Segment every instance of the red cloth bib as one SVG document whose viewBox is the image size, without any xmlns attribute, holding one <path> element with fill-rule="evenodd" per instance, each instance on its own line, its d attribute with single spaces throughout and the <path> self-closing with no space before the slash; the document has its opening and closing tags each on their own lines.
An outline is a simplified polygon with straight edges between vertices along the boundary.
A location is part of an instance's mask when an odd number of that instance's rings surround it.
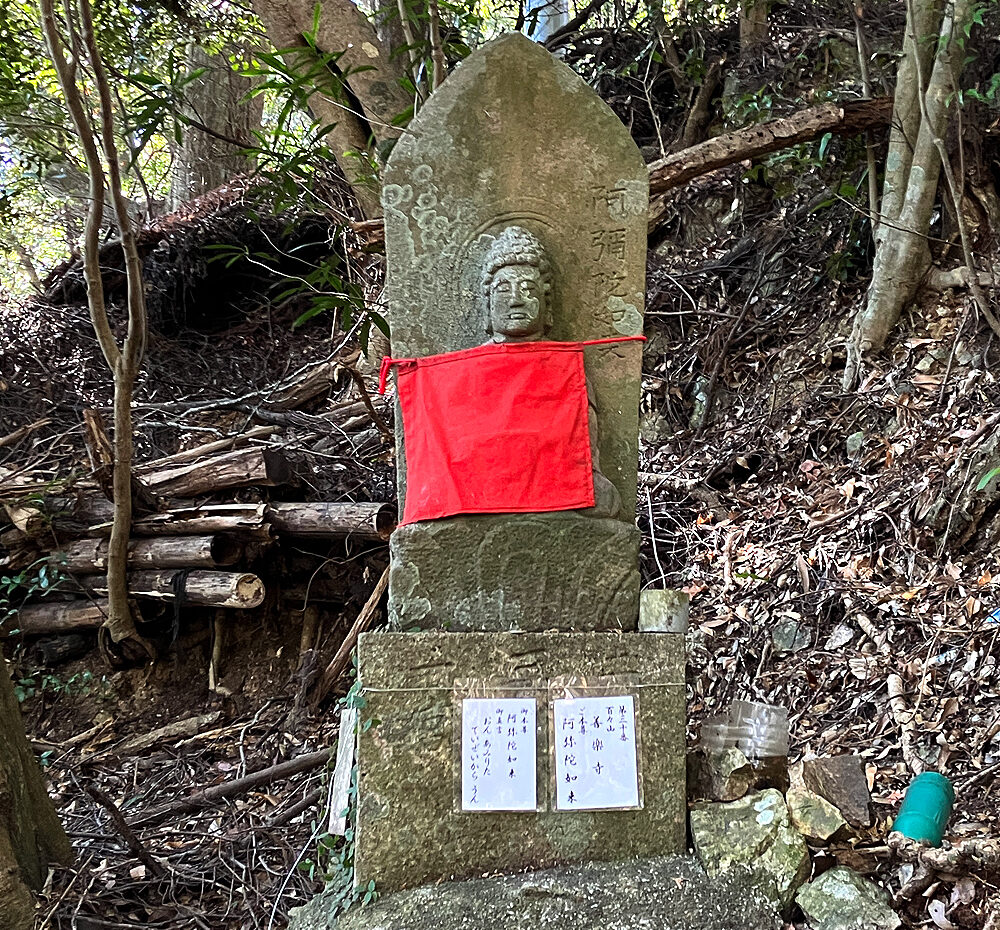
<svg viewBox="0 0 1000 930">
<path fill-rule="evenodd" d="M 405 505 L 400 525 L 466 513 L 510 513 L 556 511 L 594 506 L 594 490 L 583 347 L 591 344 L 623 341 L 641 336 L 579 343 L 542 342 L 489 344 L 471 349 L 414 359 L 384 359 L 380 389 L 383 394 L 389 367 L 397 367 L 397 388 L 404 432 L 407 475 Z"/>
</svg>

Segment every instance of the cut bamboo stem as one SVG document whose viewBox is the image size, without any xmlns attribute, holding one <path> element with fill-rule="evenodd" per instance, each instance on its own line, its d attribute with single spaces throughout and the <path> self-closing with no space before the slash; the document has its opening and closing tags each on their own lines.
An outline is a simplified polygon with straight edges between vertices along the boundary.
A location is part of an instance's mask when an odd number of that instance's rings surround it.
<svg viewBox="0 0 1000 930">
<path fill-rule="evenodd" d="M 128 564 L 131 569 L 152 568 L 189 568 L 234 565 L 243 555 L 243 546 L 237 539 L 227 534 L 215 534 L 207 536 L 195 536 L 134 539 L 129 542 Z M 88 574 L 104 571 L 107 565 L 108 541 L 101 539 L 84 539 L 72 542 L 61 552 L 53 553 L 50 558 L 54 565 L 71 573 Z"/>
<path fill-rule="evenodd" d="M 182 602 L 194 605 L 249 609 L 257 607 L 264 601 L 266 590 L 263 581 L 255 574 L 201 570 L 190 571 L 182 578 L 183 573 L 176 570 L 165 571 L 130 572 L 128 578 L 129 592 L 133 597 L 173 601 L 177 599 L 178 587 L 182 592 Z M 102 575 L 80 577 L 80 583 L 86 591 L 100 595 L 106 593 L 106 580 Z"/>
</svg>

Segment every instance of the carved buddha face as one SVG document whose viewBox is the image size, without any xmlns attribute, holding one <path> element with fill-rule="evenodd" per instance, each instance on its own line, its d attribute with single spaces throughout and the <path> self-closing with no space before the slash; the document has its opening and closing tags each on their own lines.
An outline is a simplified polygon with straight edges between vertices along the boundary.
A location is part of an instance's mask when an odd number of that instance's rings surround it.
<svg viewBox="0 0 1000 930">
<path fill-rule="evenodd" d="M 490 323 L 495 340 L 501 337 L 523 338 L 536 335 L 540 336 L 543 330 L 544 288 L 539 267 L 532 265 L 509 265 L 498 270 L 492 279 L 488 295 Z"/>
<path fill-rule="evenodd" d="M 550 287 L 550 264 L 539 241 L 532 233 L 521 227 L 512 226 L 505 229 L 495 241 L 486 255 L 483 272 L 483 283 L 488 310 L 488 330 L 494 341 L 528 341 L 542 338 L 550 326 L 548 298 Z"/>
</svg>

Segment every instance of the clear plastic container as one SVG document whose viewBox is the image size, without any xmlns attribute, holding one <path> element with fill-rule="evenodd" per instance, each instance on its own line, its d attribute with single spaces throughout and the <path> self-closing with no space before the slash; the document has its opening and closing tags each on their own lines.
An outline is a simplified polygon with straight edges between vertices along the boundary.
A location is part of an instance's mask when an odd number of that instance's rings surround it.
<svg viewBox="0 0 1000 930">
<path fill-rule="evenodd" d="M 702 725 L 700 743 L 703 748 L 710 751 L 737 748 L 750 760 L 768 759 L 787 756 L 789 742 L 787 709 L 779 706 L 740 700 L 732 703 L 725 714 L 706 718 Z"/>
<path fill-rule="evenodd" d="M 730 708 L 730 727 L 737 737 L 736 746 L 750 759 L 760 759 L 787 756 L 789 745 L 788 716 L 787 708 L 757 702 L 743 701 L 734 701 Z"/>
<path fill-rule="evenodd" d="M 736 737 L 732 734 L 727 715 L 719 715 L 707 718 L 703 721 L 700 733 L 700 745 L 705 749 L 711 751 L 722 751 L 736 746 Z"/>
</svg>

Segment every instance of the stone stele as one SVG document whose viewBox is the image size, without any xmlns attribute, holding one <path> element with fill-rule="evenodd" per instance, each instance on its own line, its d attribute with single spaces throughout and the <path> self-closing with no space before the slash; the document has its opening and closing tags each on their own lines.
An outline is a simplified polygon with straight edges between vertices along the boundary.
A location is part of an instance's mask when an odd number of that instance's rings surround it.
<svg viewBox="0 0 1000 930">
<path fill-rule="evenodd" d="M 686 850 L 684 744 L 684 638 L 673 634 L 580 633 L 466 634 L 426 633 L 363 633 L 359 645 L 359 676 L 365 698 L 358 752 L 359 813 L 355 855 L 356 881 L 361 887 L 374 879 L 380 892 L 495 871 L 512 872 L 562 863 L 679 854 Z M 636 681 L 639 763 L 644 805 L 642 810 L 555 812 L 549 802 L 550 755 L 544 734 L 538 750 L 538 782 L 546 810 L 538 812 L 464 812 L 455 809 L 460 780 L 452 688 L 459 679 L 544 682 L 563 675 L 590 677 L 628 676 Z M 544 699 L 538 707 L 539 720 L 546 719 Z"/>
<path fill-rule="evenodd" d="M 492 41 L 468 58 L 430 99 L 395 146 L 386 169 L 384 189 L 388 296 L 394 358 L 413 358 L 472 348 L 489 341 L 489 301 L 484 289 L 484 267 L 493 244 L 511 227 L 527 230 L 541 245 L 548 262 L 544 340 L 579 341 L 642 334 L 648 180 L 640 153 L 619 119 L 578 76 L 540 46 L 516 33 Z M 580 512 L 463 516 L 402 526 L 392 535 L 389 610 L 393 627 L 462 631 L 547 630 L 635 630 L 638 616 L 638 532 L 634 524 L 641 347 L 633 342 L 586 348 L 585 366 L 594 409 L 600 470 L 621 502 L 616 515 L 601 517 Z M 406 495 L 406 461 L 402 417 L 396 417 L 400 509 Z"/>
</svg>

